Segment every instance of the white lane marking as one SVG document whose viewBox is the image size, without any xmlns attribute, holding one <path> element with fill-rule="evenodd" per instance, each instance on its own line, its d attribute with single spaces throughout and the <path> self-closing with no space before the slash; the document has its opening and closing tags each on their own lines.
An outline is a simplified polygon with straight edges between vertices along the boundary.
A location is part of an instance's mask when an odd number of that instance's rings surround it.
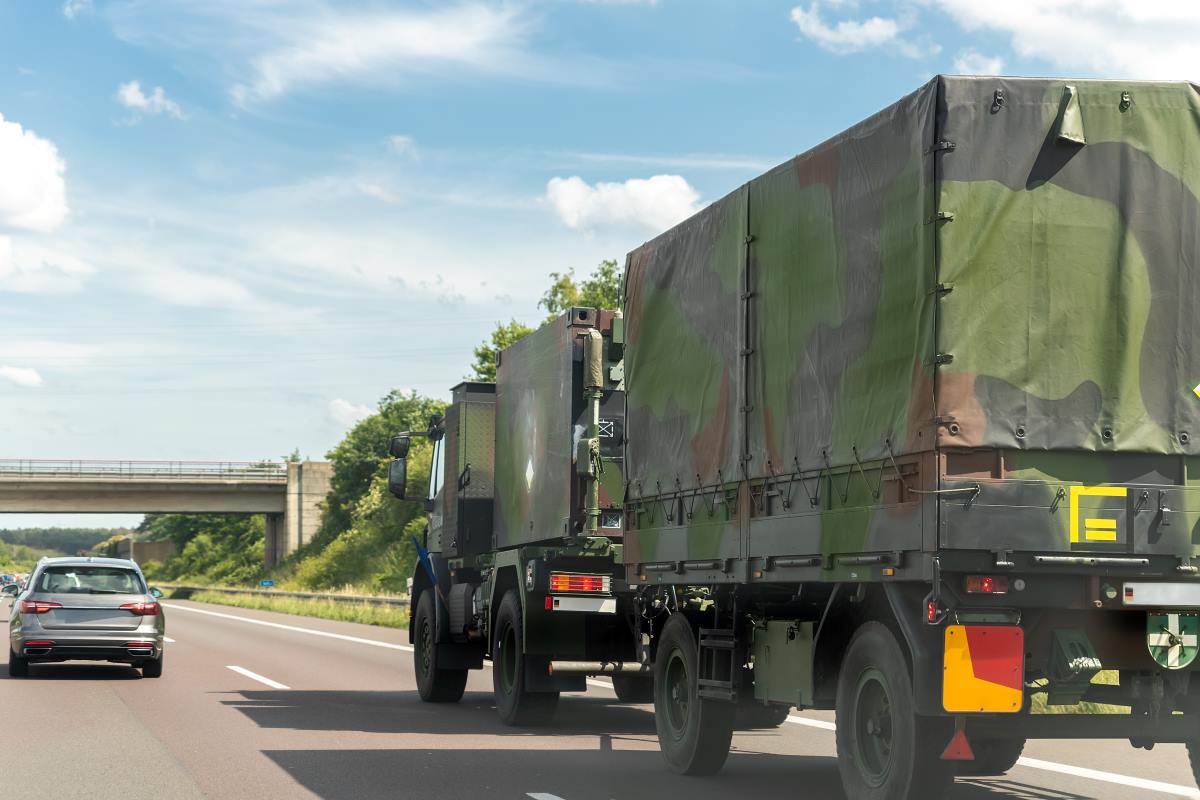
<svg viewBox="0 0 1200 800">
<path fill-rule="evenodd" d="M 1037 759 L 1022 757 L 1017 762 L 1020 766 L 1125 786 L 1200 800 L 1200 790 L 1190 787 L 1134 777 Z M 789 715 L 786 722 L 831 731 L 836 730 L 836 725 L 831 722 L 794 715 Z"/>
<path fill-rule="evenodd" d="M 533 800 L 564 800 L 564 799 L 556 795 L 548 793 L 532 792 L 525 795 Z"/>
<path fill-rule="evenodd" d="M 824 720 L 813 719 L 794 715 L 790 715 L 786 718 L 786 722 L 831 731 L 837 730 L 835 724 Z"/>
<path fill-rule="evenodd" d="M 199 609 L 173 604 L 165 604 L 169 608 L 221 618 L 234 620 L 262 626 L 334 639 L 407 652 L 413 652 L 414 648 L 410 645 L 392 643 L 289 625 L 224 613 Z"/>
<path fill-rule="evenodd" d="M 163 638 L 164 642 L 169 643 L 176 643 L 176 640 L 170 637 L 168 637 L 164 636 Z"/>
<path fill-rule="evenodd" d="M 230 665 L 225 668 L 234 672 L 273 688 L 285 690 L 290 688 L 289 686 L 265 677 L 240 666 Z"/>
<path fill-rule="evenodd" d="M 586 684 L 606 689 L 611 691 L 615 691 L 613 685 L 609 682 L 591 678 L 586 678 Z"/>
<path fill-rule="evenodd" d="M 1190 787 L 1128 776 L 1026 757 L 1022 757 L 1017 762 L 1020 766 L 1078 777 L 1188 798 L 1200 798 L 1200 790 Z"/>
</svg>

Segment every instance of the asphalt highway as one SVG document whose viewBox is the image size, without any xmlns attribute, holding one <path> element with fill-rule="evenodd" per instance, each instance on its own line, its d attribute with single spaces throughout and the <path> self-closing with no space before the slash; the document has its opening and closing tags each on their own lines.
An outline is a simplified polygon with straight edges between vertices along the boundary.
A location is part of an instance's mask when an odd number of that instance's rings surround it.
<svg viewBox="0 0 1200 800">
<path fill-rule="evenodd" d="M 420 703 L 413 685 L 411 651 L 404 631 L 172 600 L 166 604 L 168 636 L 164 677 L 142 680 L 137 671 L 117 665 L 69 664 L 34 666 L 27 680 L 0 675 L 0 721 L 6 735 L 0 750 L 0 787 L 15 794 L 52 798 L 323 798 L 531 798 L 535 800 L 612 800 L 687 796 L 691 800 L 754 798 L 841 798 L 830 714 L 797 713 L 779 730 L 737 733 L 725 770 L 713 778 L 684 778 L 667 773 L 657 749 L 650 707 L 620 705 L 602 680 L 592 681 L 586 695 L 564 695 L 555 722 L 539 729 L 510 729 L 499 724 L 492 706 L 490 670 L 473 674 L 463 703 L 445 707 Z M 959 780 L 952 795 L 955 800 L 994 798 L 1060 800 L 1199 797 L 1183 746 L 1161 745 L 1151 752 L 1133 749 L 1127 742 L 1031 742 L 1020 765 L 1004 778 Z"/>
</svg>

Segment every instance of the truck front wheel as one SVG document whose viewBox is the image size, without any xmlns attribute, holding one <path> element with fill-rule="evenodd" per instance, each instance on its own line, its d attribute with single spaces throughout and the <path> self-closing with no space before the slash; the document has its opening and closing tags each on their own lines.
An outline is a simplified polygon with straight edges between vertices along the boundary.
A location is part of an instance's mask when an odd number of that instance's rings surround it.
<svg viewBox="0 0 1200 800">
<path fill-rule="evenodd" d="M 845 655 L 839 675 L 836 705 L 836 739 L 839 771 L 848 800 L 927 800 L 944 796 L 953 777 L 949 763 L 941 760 L 939 755 L 953 733 L 946 719 L 918 716 L 915 711 L 911 675 L 903 652 L 893 633 L 883 624 L 869 621 L 856 632 Z"/>
<path fill-rule="evenodd" d="M 989 739 L 971 742 L 971 746 L 975 756 L 975 760 L 958 762 L 957 774 L 961 776 L 991 776 L 1004 775 L 1014 767 L 1021 756 L 1026 740 L 1021 738 L 1014 739 Z"/>
<path fill-rule="evenodd" d="M 509 590 L 501 601 L 496 619 L 492 653 L 494 693 L 498 713 L 505 724 L 513 726 L 528 726 L 546 724 L 553 718 L 559 698 L 559 692 L 529 692 L 525 685 L 526 660 L 524 650 L 522 616 L 520 603 L 515 591 Z"/>
<path fill-rule="evenodd" d="M 435 640 L 436 621 L 432 590 L 421 592 L 412 624 L 414 628 L 414 668 L 419 697 L 426 702 L 448 703 L 459 701 L 463 695 L 467 679 L 467 669 L 444 669 L 439 667 Z"/>
<path fill-rule="evenodd" d="M 727 760 L 734 724 L 735 707 L 733 703 L 704 699 L 699 696 L 697 646 L 690 622 L 680 613 L 676 613 L 668 620 L 660 636 L 654 668 L 654 684 L 655 722 L 661 750 L 670 768 L 677 773 L 691 775 L 710 775 L 719 771 Z"/>
<path fill-rule="evenodd" d="M 653 683 L 652 678 L 633 675 L 613 674 L 612 679 L 613 687 L 618 701 L 625 703 L 632 703 L 639 704 L 650 703 L 654 701 Z"/>
</svg>

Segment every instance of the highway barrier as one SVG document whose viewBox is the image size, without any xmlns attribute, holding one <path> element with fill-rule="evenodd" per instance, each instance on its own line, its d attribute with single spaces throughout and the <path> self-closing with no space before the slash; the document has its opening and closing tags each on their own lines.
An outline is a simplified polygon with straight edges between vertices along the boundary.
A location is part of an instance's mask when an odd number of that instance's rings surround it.
<svg viewBox="0 0 1200 800">
<path fill-rule="evenodd" d="M 269 597 L 316 600 L 350 604 L 361 604 L 398 607 L 407 607 L 409 600 L 408 595 L 390 596 L 380 596 L 286 591 L 271 589 L 234 588 L 224 587 L 206 587 L 157 583 L 157 587 L 165 591 L 170 590 L 174 599 L 187 599 L 188 595 L 198 592 L 209 592 L 233 595 L 247 595 Z"/>
</svg>

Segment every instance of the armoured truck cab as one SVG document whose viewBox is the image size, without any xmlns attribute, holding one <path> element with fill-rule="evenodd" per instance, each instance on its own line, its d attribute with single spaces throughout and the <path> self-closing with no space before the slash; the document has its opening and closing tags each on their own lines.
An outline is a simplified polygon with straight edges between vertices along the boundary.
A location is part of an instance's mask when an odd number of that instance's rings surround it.
<svg viewBox="0 0 1200 800">
<path fill-rule="evenodd" d="M 575 307 L 497 355 L 497 383 L 463 383 L 455 387 L 445 415 L 434 418 L 427 432 L 398 435 L 393 443 L 393 492 L 402 496 L 413 435 L 432 440 L 432 468 L 428 495 L 429 523 L 413 579 L 410 636 L 416 647 L 417 680 L 423 700 L 458 700 L 468 671 L 491 657 L 498 709 L 505 723 L 527 724 L 549 718 L 562 691 L 584 691 L 586 675 L 612 671 L 621 695 L 648 698 L 648 674 L 635 660 L 631 603 L 621 562 L 624 489 L 624 326 L 620 312 Z"/>
</svg>

